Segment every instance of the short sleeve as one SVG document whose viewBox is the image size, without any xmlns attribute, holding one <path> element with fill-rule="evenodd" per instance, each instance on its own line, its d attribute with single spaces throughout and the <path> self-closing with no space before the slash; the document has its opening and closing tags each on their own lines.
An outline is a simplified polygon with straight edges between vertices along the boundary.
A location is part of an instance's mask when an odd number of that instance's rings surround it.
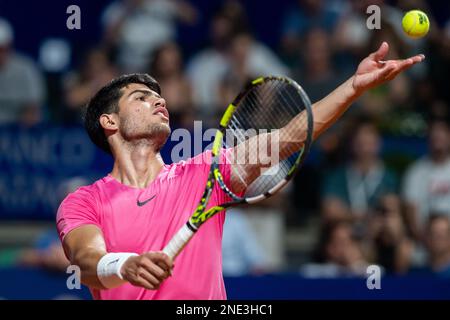
<svg viewBox="0 0 450 320">
<path fill-rule="evenodd" d="M 225 184 L 229 186 L 231 177 L 231 163 L 228 159 L 230 158 L 230 152 L 232 152 L 231 148 L 224 149 L 224 148 L 220 150 L 219 159 L 219 169 L 222 175 Z M 209 172 L 212 161 L 212 154 L 211 150 L 208 150 L 186 161 L 186 164 L 191 165 L 196 165 L 201 166 L 199 170 L 206 176 Z M 232 199 L 216 184 L 213 193 L 214 191 L 217 195 L 218 204 L 227 202 Z"/>
<path fill-rule="evenodd" d="M 321 193 L 323 198 L 334 197 L 341 199 L 347 203 L 346 190 L 347 188 L 344 173 L 342 168 L 333 171 L 328 173 L 324 178 L 322 185 L 322 189 Z"/>
<path fill-rule="evenodd" d="M 99 220 L 98 212 L 95 198 L 94 197 L 87 187 L 83 187 L 68 195 L 61 204 L 58 210 L 56 220 L 58 235 L 62 242 L 64 238 L 71 230 L 83 225 L 92 224 L 101 228 Z"/>
<path fill-rule="evenodd" d="M 420 170 L 417 170 L 417 167 L 412 167 L 406 173 L 403 181 L 402 190 L 402 196 L 405 201 L 410 203 L 417 204 L 423 198 L 422 193 L 423 177 L 420 173 Z"/>
</svg>

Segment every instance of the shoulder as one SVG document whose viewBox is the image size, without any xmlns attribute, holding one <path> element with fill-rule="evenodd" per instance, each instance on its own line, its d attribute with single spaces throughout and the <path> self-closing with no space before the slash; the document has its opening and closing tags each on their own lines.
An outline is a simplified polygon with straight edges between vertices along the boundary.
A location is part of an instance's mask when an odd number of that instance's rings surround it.
<svg viewBox="0 0 450 320">
<path fill-rule="evenodd" d="M 396 180 L 398 177 L 397 172 L 391 168 L 384 166 L 384 178 L 390 180 Z"/>
<path fill-rule="evenodd" d="M 190 168 L 196 168 L 203 171 L 203 170 L 207 169 L 211 166 L 213 159 L 212 150 L 206 150 L 201 153 L 193 157 L 172 164 L 168 166 L 168 172 L 179 172 L 179 170 L 184 170 Z M 221 149 L 218 162 L 220 167 L 223 168 L 224 165 L 230 165 L 230 153 L 232 149 L 228 148 L 229 149 Z"/>
<path fill-rule="evenodd" d="M 169 171 L 186 169 L 187 168 L 198 166 L 207 166 L 211 164 L 212 156 L 211 150 L 207 150 L 195 156 L 169 165 Z"/>
<path fill-rule="evenodd" d="M 87 204 L 96 205 L 97 200 L 101 191 L 108 183 L 106 177 L 101 179 L 100 179 L 89 185 L 83 186 L 79 188 L 73 192 L 68 194 L 64 200 L 62 201 L 61 206 L 65 206 L 77 204 Z"/>
<path fill-rule="evenodd" d="M 345 180 L 347 175 L 347 168 L 344 166 L 339 166 L 329 171 L 325 174 L 325 178 L 331 180 L 341 180 L 339 179 Z"/>
<path fill-rule="evenodd" d="M 210 49 L 209 50 L 208 48 L 201 51 L 192 57 L 188 64 L 187 69 L 192 72 L 198 68 L 204 67 L 207 68 L 217 63 L 220 67 L 224 62 L 225 64 L 225 59 L 216 50 Z"/>
<path fill-rule="evenodd" d="M 67 196 L 62 202 L 58 209 L 56 217 L 56 225 L 61 240 L 73 229 L 85 224 L 92 224 L 97 225 L 100 229 L 100 204 L 99 195 L 102 183 L 104 185 L 104 177 L 90 185 L 81 187 Z"/>
<path fill-rule="evenodd" d="M 420 174 L 423 172 L 428 171 L 431 165 L 431 163 L 428 157 L 423 157 L 418 160 L 412 163 L 407 170 L 407 175 L 413 175 Z"/>
<path fill-rule="evenodd" d="M 11 60 L 11 64 L 15 69 L 26 70 L 37 70 L 37 68 L 33 60 L 30 58 L 20 53 L 14 53 L 14 54 Z"/>
</svg>

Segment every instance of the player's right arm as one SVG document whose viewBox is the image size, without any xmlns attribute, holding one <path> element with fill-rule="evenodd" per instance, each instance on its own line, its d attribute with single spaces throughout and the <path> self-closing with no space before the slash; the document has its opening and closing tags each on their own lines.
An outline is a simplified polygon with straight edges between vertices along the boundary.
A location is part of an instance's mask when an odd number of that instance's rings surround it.
<svg viewBox="0 0 450 320">
<path fill-rule="evenodd" d="M 77 265 L 81 271 L 81 282 L 90 288 L 103 289 L 116 287 L 126 282 L 130 282 L 131 284 L 151 290 L 158 289 L 160 285 L 165 279 L 171 275 L 173 266 L 172 261 L 167 255 L 162 252 L 149 252 L 141 255 L 126 253 L 108 253 L 106 247 L 102 232 L 96 225 L 84 225 L 70 231 L 65 237 L 63 243 L 64 249 L 72 265 Z"/>
</svg>

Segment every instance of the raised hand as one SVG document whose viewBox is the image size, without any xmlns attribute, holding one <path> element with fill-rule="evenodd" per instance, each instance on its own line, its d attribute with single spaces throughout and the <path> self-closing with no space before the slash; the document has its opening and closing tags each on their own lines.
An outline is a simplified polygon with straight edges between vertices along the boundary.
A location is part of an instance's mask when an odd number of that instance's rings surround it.
<svg viewBox="0 0 450 320">
<path fill-rule="evenodd" d="M 361 93 L 369 89 L 377 86 L 393 79 L 400 73 L 414 65 L 424 60 L 425 56 L 421 54 L 411 57 L 407 59 L 391 60 L 384 61 L 383 59 L 387 54 L 389 50 L 389 46 L 387 42 L 383 42 L 377 51 L 371 54 L 360 63 L 353 79 L 353 87 L 355 91 Z"/>
</svg>

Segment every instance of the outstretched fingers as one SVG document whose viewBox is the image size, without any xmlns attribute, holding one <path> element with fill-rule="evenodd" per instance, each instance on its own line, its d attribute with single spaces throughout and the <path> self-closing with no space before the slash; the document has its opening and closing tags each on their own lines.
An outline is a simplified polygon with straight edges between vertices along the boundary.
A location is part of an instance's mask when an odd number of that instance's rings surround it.
<svg viewBox="0 0 450 320">
<path fill-rule="evenodd" d="M 388 79 L 392 79 L 400 73 L 406 70 L 412 66 L 424 60 L 424 55 L 416 55 L 416 56 L 403 60 L 398 61 L 397 64 L 396 68 L 392 72 L 392 74 L 388 76 Z"/>
<path fill-rule="evenodd" d="M 387 42 L 383 42 L 380 46 L 377 51 L 371 54 L 371 56 L 373 59 L 373 60 L 377 62 L 383 59 L 387 54 L 389 50 L 389 46 Z"/>
</svg>

